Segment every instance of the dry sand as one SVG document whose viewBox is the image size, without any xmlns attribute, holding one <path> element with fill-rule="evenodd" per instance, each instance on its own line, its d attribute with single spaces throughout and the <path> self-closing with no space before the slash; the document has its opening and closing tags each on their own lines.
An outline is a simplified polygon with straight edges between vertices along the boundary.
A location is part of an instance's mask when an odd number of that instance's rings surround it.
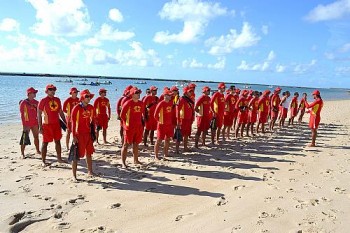
<svg viewBox="0 0 350 233">
<path fill-rule="evenodd" d="M 28 146 L 26 151 L 30 158 L 20 159 L 20 149 L 18 143 L 21 132 L 20 124 L 1 125 L 0 182 L 0 232 L 96 232 L 342 232 L 349 232 L 350 202 L 350 155 L 349 151 L 350 101 L 326 101 L 324 108 L 316 148 L 309 149 L 304 146 L 309 142 L 310 132 L 306 125 L 280 130 L 275 133 L 255 138 L 227 142 L 220 146 L 209 147 L 196 152 L 171 157 L 168 161 L 155 162 L 151 156 L 152 149 L 141 148 L 141 161 L 147 165 L 143 167 L 131 166 L 130 170 L 122 170 L 120 164 L 120 149 L 116 140 L 118 129 L 115 117 L 111 122 L 108 134 L 110 145 L 98 145 L 94 157 L 94 170 L 100 176 L 92 179 L 86 176 L 85 160 L 80 162 L 78 177 L 84 181 L 77 183 L 72 182 L 70 165 L 57 164 L 54 155 L 54 144 L 49 144 L 48 159 L 53 163 L 51 167 L 42 168 L 39 156 L 35 154 L 34 146 Z M 132 159 L 129 153 L 127 162 L 131 163 Z"/>
</svg>

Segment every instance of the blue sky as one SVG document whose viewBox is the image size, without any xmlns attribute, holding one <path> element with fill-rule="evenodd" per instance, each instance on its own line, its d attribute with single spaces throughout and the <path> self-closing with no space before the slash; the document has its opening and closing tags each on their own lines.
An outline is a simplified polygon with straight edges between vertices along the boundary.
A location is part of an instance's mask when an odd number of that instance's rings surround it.
<svg viewBox="0 0 350 233">
<path fill-rule="evenodd" d="M 0 71 L 101 75 L 112 76 L 202 80 L 318 87 L 350 87 L 350 0 L 307 1 L 285 0 L 228 0 L 224 1 L 184 0 L 52 0 L 0 0 Z"/>
</svg>

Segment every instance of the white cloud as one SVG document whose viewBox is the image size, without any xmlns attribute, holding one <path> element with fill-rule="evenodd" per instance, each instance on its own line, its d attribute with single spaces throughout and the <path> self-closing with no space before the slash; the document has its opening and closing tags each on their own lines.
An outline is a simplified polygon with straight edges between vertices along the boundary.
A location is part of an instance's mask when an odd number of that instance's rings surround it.
<svg viewBox="0 0 350 233">
<path fill-rule="evenodd" d="M 245 60 L 242 60 L 240 64 L 237 68 L 238 70 L 251 71 L 268 71 L 270 67 L 272 61 L 275 59 L 276 55 L 275 55 L 274 51 L 270 51 L 266 59 L 260 63 L 252 64 L 249 65 Z"/>
<path fill-rule="evenodd" d="M 307 72 L 315 66 L 317 62 L 318 61 L 314 59 L 312 60 L 307 64 L 297 64 L 294 68 L 294 73 L 299 74 L 303 74 Z"/>
<path fill-rule="evenodd" d="M 19 23 L 15 20 L 11 18 L 4 18 L 0 23 L 0 31 L 6 31 L 8 32 L 18 30 L 19 26 Z"/>
<path fill-rule="evenodd" d="M 109 13 L 109 17 L 112 21 L 117 22 L 122 22 L 123 20 L 123 16 L 122 14 L 118 9 L 114 8 L 112 9 L 110 9 Z"/>
<path fill-rule="evenodd" d="M 350 51 L 350 43 L 348 43 L 344 44 L 340 49 L 340 52 L 345 53 L 349 51 Z"/>
<path fill-rule="evenodd" d="M 219 57 L 217 60 L 217 62 L 213 64 L 207 64 L 207 65 L 201 62 L 199 62 L 195 59 L 194 58 L 190 59 L 187 59 L 182 62 L 182 67 L 185 68 L 204 68 L 220 70 L 224 69 L 226 64 L 226 59 L 223 57 Z"/>
<path fill-rule="evenodd" d="M 231 29 L 229 34 L 225 36 L 221 36 L 218 38 L 214 37 L 210 38 L 205 42 L 206 46 L 207 46 L 211 47 L 209 51 L 210 54 L 214 55 L 218 55 L 230 53 L 235 49 L 243 48 L 246 47 L 250 47 L 257 44 L 260 39 L 260 37 L 255 34 L 252 30 L 252 28 L 249 23 L 245 22 L 244 21 L 242 28 L 241 33 L 238 33 L 235 29 Z"/>
<path fill-rule="evenodd" d="M 269 31 L 269 27 L 267 25 L 263 25 L 261 28 L 262 33 L 265 35 L 267 35 Z"/>
<path fill-rule="evenodd" d="M 316 7 L 310 11 L 306 17 L 305 16 L 306 20 L 313 22 L 323 21 L 339 19 L 349 14 L 350 14 L 350 0 L 338 0 L 334 2 L 326 5 L 321 4 Z"/>
<path fill-rule="evenodd" d="M 32 28 L 33 32 L 45 36 L 49 35 L 70 36 L 78 36 L 87 34 L 90 30 L 92 26 L 87 9 L 82 0 L 72 0 L 68 1 L 64 0 L 55 0 L 51 3 L 46 0 L 26 0 L 36 9 L 36 17 L 37 21 Z"/>
<path fill-rule="evenodd" d="M 278 73 L 281 73 L 285 71 L 286 70 L 286 66 L 285 66 L 278 64 L 277 66 L 276 64 L 276 69 L 274 70 Z"/>
<path fill-rule="evenodd" d="M 350 75 L 350 66 L 345 66 L 341 67 L 336 67 L 335 69 L 336 75 Z"/>
<path fill-rule="evenodd" d="M 203 68 L 204 66 L 204 64 L 199 62 L 195 59 L 188 59 L 187 61 L 187 59 L 182 62 L 182 67 L 185 68 Z"/>
<path fill-rule="evenodd" d="M 90 38 L 86 39 L 84 42 L 83 40 L 83 44 L 84 44 L 91 47 L 100 47 L 102 45 L 101 41 L 96 38 Z"/>
<path fill-rule="evenodd" d="M 165 3 L 162 9 L 159 14 L 162 19 L 167 19 L 171 21 L 179 20 L 184 22 L 184 26 L 182 31 L 176 34 L 172 34 L 168 31 L 161 31 L 156 33 L 153 39 L 155 42 L 163 44 L 176 43 L 187 43 L 194 42 L 199 36 L 203 35 L 204 31 L 207 26 L 209 21 L 214 17 L 222 15 L 227 14 L 226 8 L 222 8 L 219 3 L 203 2 L 200 0 L 173 0 L 173 1 Z"/>
<path fill-rule="evenodd" d="M 217 63 L 213 64 L 209 64 L 207 67 L 210 69 L 223 70 L 225 68 L 226 62 L 226 60 L 223 56 L 222 58 L 218 58 L 218 59 Z"/>
<path fill-rule="evenodd" d="M 116 64 L 117 62 L 115 58 L 112 54 L 101 49 L 95 48 L 91 48 L 93 49 L 87 49 L 84 51 L 86 58 L 86 62 L 89 64 Z"/>
<path fill-rule="evenodd" d="M 130 39 L 135 36 L 135 33 L 128 31 L 120 31 L 117 29 L 114 30 L 111 26 L 107 24 L 103 24 L 100 30 L 95 36 L 96 39 L 103 40 L 115 41 L 126 40 Z"/>
<path fill-rule="evenodd" d="M 274 51 L 270 51 L 267 58 L 267 61 L 271 61 L 275 59 L 276 55 L 275 55 Z"/>
</svg>

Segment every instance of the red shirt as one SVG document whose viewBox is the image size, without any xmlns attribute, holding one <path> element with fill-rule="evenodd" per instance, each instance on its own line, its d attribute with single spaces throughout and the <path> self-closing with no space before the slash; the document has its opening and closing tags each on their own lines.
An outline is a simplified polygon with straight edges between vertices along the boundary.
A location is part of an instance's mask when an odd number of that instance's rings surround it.
<svg viewBox="0 0 350 233">
<path fill-rule="evenodd" d="M 157 105 L 155 110 L 154 117 L 158 122 L 159 124 L 166 125 L 172 125 L 173 109 L 173 104 L 171 101 L 167 102 L 164 100 Z"/>
<path fill-rule="evenodd" d="M 210 112 L 211 100 L 210 96 L 204 95 L 202 95 L 197 101 L 194 108 L 199 110 L 198 114 L 201 116 L 207 116 L 209 117 Z"/>
<path fill-rule="evenodd" d="M 159 100 L 159 98 L 157 96 L 149 95 L 148 96 L 147 95 L 143 101 L 145 108 L 149 108 L 148 109 L 149 116 L 154 116 L 154 113 Z"/>
<path fill-rule="evenodd" d="M 225 109 L 225 114 L 233 113 L 235 110 L 236 99 L 233 94 L 228 94 L 227 96 L 226 94 L 225 101 L 226 106 Z"/>
<path fill-rule="evenodd" d="M 134 129 L 141 127 L 143 127 L 142 124 L 142 118 L 144 111 L 144 106 L 143 102 L 139 100 L 135 102 L 131 99 L 130 99 L 122 105 L 122 108 L 120 116 L 123 122 L 123 128 L 127 130 Z"/>
<path fill-rule="evenodd" d="M 306 101 L 305 100 L 305 104 L 307 108 L 311 108 L 310 114 L 312 114 L 314 116 L 320 116 L 320 113 L 323 107 L 323 100 L 320 98 L 316 98 L 318 99 L 314 99 L 316 100 L 310 104 Z"/>
<path fill-rule="evenodd" d="M 72 124 L 72 132 L 73 136 L 75 136 L 79 134 L 84 134 L 91 133 L 91 130 L 90 125 L 93 121 L 94 115 L 94 107 L 90 104 L 89 104 L 85 107 L 82 106 L 82 104 L 77 104 L 72 110 L 71 116 Z"/>
<path fill-rule="evenodd" d="M 59 118 L 60 112 L 62 108 L 60 99 L 56 97 L 50 97 L 48 96 L 40 100 L 38 107 L 38 109 L 42 111 L 44 114 L 44 119 L 43 124 L 59 124 Z"/>
<path fill-rule="evenodd" d="M 258 111 L 264 114 L 268 114 L 269 110 L 269 108 L 270 102 L 268 97 L 264 96 L 260 97 L 260 98 L 258 102 Z"/>
<path fill-rule="evenodd" d="M 279 95 L 275 93 L 275 95 L 274 93 L 271 97 L 271 108 L 279 109 L 280 101 L 281 101 Z"/>
<path fill-rule="evenodd" d="M 223 115 L 224 114 L 225 106 L 225 101 L 224 94 L 220 93 L 221 92 L 217 92 L 212 96 L 211 101 L 211 108 L 213 112 L 219 115 Z"/>
<path fill-rule="evenodd" d="M 121 96 L 117 102 L 116 107 L 116 112 L 118 116 L 120 115 L 122 103 L 123 101 L 126 97 L 127 96 L 122 95 L 124 96 Z"/>
<path fill-rule="evenodd" d="M 302 98 L 300 102 L 299 107 L 302 111 L 303 110 L 305 109 L 305 102 L 306 102 L 305 98 Z"/>
<path fill-rule="evenodd" d="M 105 97 L 99 97 L 94 101 L 94 105 L 96 116 L 101 115 L 107 115 L 107 113 L 110 118 L 111 116 L 111 111 L 109 99 Z"/>
<path fill-rule="evenodd" d="M 250 101 L 248 105 L 253 114 L 257 113 L 258 109 L 258 105 L 259 99 L 257 97 L 253 97 Z"/>
<path fill-rule="evenodd" d="M 66 99 L 63 104 L 63 110 L 67 115 L 67 119 L 70 119 L 72 109 L 73 109 L 75 105 L 79 104 L 79 102 L 80 102 L 78 98 L 74 98 L 70 97 Z"/>
<path fill-rule="evenodd" d="M 37 112 L 38 101 L 34 99 L 33 100 L 25 99 L 26 100 L 22 100 L 20 104 L 20 111 L 22 123 L 23 126 L 29 126 L 29 127 L 33 126 L 38 125 Z"/>
<path fill-rule="evenodd" d="M 296 96 L 292 98 L 290 105 L 291 108 L 297 108 L 298 104 L 298 101 Z"/>
<path fill-rule="evenodd" d="M 194 115 L 194 106 L 187 100 L 183 97 L 181 97 L 177 106 L 177 110 L 176 111 L 177 115 L 177 119 L 178 123 L 181 123 L 183 118 L 184 119 L 192 120 Z"/>
<path fill-rule="evenodd" d="M 236 108 L 241 111 L 246 111 L 249 103 L 247 98 L 243 96 L 241 96 L 237 102 L 236 104 Z"/>
</svg>

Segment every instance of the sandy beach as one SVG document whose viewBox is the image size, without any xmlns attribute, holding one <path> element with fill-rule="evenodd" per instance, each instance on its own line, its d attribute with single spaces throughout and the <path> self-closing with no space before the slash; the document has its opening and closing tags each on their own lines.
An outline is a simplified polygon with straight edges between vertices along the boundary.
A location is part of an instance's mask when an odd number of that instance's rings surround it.
<svg viewBox="0 0 350 233">
<path fill-rule="evenodd" d="M 141 160 L 146 166 L 138 167 L 131 164 L 132 160 L 130 151 L 127 161 L 131 166 L 129 170 L 122 170 L 120 163 L 119 125 L 115 117 L 111 120 L 108 135 L 109 145 L 97 145 L 94 156 L 94 171 L 100 176 L 91 178 L 86 175 L 85 160 L 79 161 L 78 176 L 82 181 L 78 183 L 72 181 L 71 165 L 57 163 L 53 143 L 49 143 L 48 160 L 53 163 L 50 167 L 42 168 L 40 156 L 35 154 L 35 149 L 33 145 L 26 148 L 28 159 L 21 159 L 19 141 L 21 130 L 21 124 L 1 124 L 0 183 L 0 232 L 182 232 L 349 232 L 350 200 L 350 108 L 350 99 L 341 101 L 326 101 L 323 108 L 321 124 L 316 148 L 307 148 L 306 144 L 310 142 L 310 131 L 307 126 L 308 114 L 304 118 L 304 124 L 300 126 L 290 127 L 259 137 L 228 141 L 219 146 L 207 147 L 195 152 L 175 155 L 171 148 L 171 156 L 168 161 L 155 161 L 152 156 L 153 147 L 145 148 L 141 146 Z M 67 158 L 68 152 L 64 151 L 63 157 Z"/>
</svg>

